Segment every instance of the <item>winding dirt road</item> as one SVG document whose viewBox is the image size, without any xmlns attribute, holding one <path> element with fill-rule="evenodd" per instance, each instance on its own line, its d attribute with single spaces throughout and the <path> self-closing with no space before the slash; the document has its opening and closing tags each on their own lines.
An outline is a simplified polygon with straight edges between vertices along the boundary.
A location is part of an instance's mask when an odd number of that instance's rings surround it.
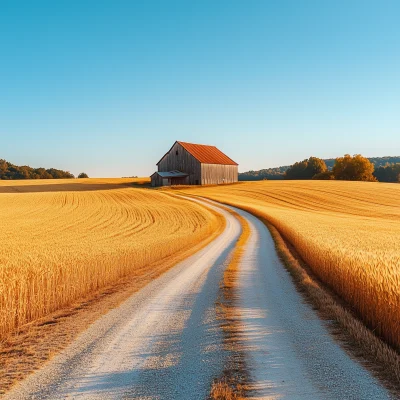
<svg viewBox="0 0 400 400">
<path fill-rule="evenodd" d="M 30 376 L 6 395 L 5 399 L 147 399 L 202 400 L 207 398 L 213 379 L 221 376 L 229 356 L 222 343 L 223 337 L 214 306 L 219 294 L 219 284 L 241 230 L 238 220 L 220 207 L 207 205 L 219 211 L 227 219 L 226 229 L 219 237 L 200 251 L 177 265 L 96 322 L 65 350 L 39 371 Z M 390 395 L 366 370 L 350 357 L 334 340 L 328 332 L 326 322 L 321 322 L 311 307 L 305 303 L 294 287 L 290 277 L 279 261 L 269 232 L 259 220 L 243 211 L 236 210 L 250 223 L 251 233 L 240 267 L 239 277 L 238 300 L 241 313 L 242 332 L 250 377 L 256 390 L 253 395 L 258 399 L 390 399 Z"/>
</svg>

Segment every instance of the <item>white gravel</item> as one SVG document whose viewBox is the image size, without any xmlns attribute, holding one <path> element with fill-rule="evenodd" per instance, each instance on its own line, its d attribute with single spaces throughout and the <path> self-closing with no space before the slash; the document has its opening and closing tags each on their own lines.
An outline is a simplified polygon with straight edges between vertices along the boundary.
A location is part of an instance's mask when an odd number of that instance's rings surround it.
<svg viewBox="0 0 400 400">
<path fill-rule="evenodd" d="M 225 211 L 217 208 L 227 221 L 227 227 L 219 237 L 199 252 L 179 264 L 135 294 L 120 306 L 101 318 L 41 370 L 33 374 L 7 394 L 4 399 L 151 399 L 206 400 L 213 378 L 221 375 L 228 357 L 222 346 L 222 333 L 216 319 L 215 308 L 221 278 L 241 229 L 237 220 Z M 310 306 L 306 304 L 295 289 L 290 277 L 278 259 L 270 233 L 259 220 L 245 212 L 236 210 L 249 221 L 252 233 L 241 265 L 239 281 L 239 305 L 242 311 L 243 337 L 246 343 L 246 353 L 250 376 L 257 389 L 255 396 L 261 399 L 388 399 L 390 394 L 359 364 L 350 358 L 328 333 L 327 322 L 322 322 Z"/>
</svg>

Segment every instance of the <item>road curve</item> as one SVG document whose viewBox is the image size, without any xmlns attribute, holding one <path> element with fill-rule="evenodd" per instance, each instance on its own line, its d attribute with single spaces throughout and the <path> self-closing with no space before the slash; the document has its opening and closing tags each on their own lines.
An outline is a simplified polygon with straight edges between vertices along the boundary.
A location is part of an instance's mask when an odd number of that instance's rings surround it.
<svg viewBox="0 0 400 400">
<path fill-rule="evenodd" d="M 5 399 L 164 399 L 172 400 L 205 399 L 209 393 L 213 379 L 223 372 L 226 356 L 222 343 L 223 338 L 215 313 L 215 303 L 218 297 L 220 281 L 230 254 L 241 231 L 240 223 L 227 212 L 217 209 L 227 220 L 225 231 L 204 248 L 153 281 L 117 308 L 108 313 L 97 321 L 64 351 L 51 360 L 45 367 L 30 376 L 6 395 Z"/>
<path fill-rule="evenodd" d="M 220 376 L 229 356 L 223 348 L 223 337 L 215 312 L 215 303 L 218 297 L 219 283 L 241 230 L 239 222 L 230 214 L 215 204 L 214 208 L 226 218 L 227 224 L 223 233 L 205 248 L 177 265 L 97 321 L 64 351 L 5 395 L 5 399 L 148 399 L 202 400 L 207 398 L 213 378 Z M 350 358 L 329 334 L 326 323 L 319 320 L 315 312 L 296 291 L 290 277 L 278 259 L 272 239 L 264 224 L 246 212 L 234 209 L 250 222 L 251 234 L 240 265 L 238 295 L 242 329 L 241 334 L 245 347 L 249 375 L 255 388 L 255 398 L 277 399 L 389 399 L 390 395 L 364 368 Z"/>
</svg>

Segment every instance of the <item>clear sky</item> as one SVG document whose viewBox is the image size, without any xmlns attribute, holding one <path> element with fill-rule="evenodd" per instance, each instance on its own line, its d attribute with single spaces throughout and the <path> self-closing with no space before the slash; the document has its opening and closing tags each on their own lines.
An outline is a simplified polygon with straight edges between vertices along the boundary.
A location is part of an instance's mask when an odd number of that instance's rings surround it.
<svg viewBox="0 0 400 400">
<path fill-rule="evenodd" d="M 1 0 L 0 5 L 0 157 L 19 165 L 52 167 L 69 170 L 75 174 L 85 170 L 90 176 L 115 176 L 148 175 L 156 169 L 155 164 L 176 140 L 215 145 L 240 164 L 239 171 L 285 165 L 312 155 L 325 158 L 358 153 L 368 156 L 400 155 L 400 0 L 336 0 L 275 0 L 128 1 L 116 0 L 43 1 Z"/>
</svg>

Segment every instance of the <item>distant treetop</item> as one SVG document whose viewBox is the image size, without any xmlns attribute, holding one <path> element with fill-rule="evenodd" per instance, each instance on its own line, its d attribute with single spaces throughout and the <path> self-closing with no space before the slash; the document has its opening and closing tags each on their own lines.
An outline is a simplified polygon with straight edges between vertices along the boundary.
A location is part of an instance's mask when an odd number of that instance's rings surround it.
<svg viewBox="0 0 400 400">
<path fill-rule="evenodd" d="M 18 166 L 14 165 L 6 160 L 0 159 L 0 179 L 5 180 L 33 179 L 57 179 L 74 178 L 74 175 L 67 171 L 60 170 L 52 168 L 48 169 L 42 168 L 34 168 L 27 166 Z"/>
<path fill-rule="evenodd" d="M 285 173 L 285 179 L 312 179 L 315 175 L 323 173 L 327 170 L 327 166 L 323 160 L 316 157 L 311 157 L 308 159 L 306 159 L 300 162 L 297 162 L 287 169 Z"/>
<path fill-rule="evenodd" d="M 377 180 L 373 174 L 374 170 L 374 165 L 366 158 L 358 154 L 353 156 L 347 154 L 342 157 L 336 158 L 332 171 L 334 178 L 338 180 L 361 181 L 375 181 Z"/>
</svg>

